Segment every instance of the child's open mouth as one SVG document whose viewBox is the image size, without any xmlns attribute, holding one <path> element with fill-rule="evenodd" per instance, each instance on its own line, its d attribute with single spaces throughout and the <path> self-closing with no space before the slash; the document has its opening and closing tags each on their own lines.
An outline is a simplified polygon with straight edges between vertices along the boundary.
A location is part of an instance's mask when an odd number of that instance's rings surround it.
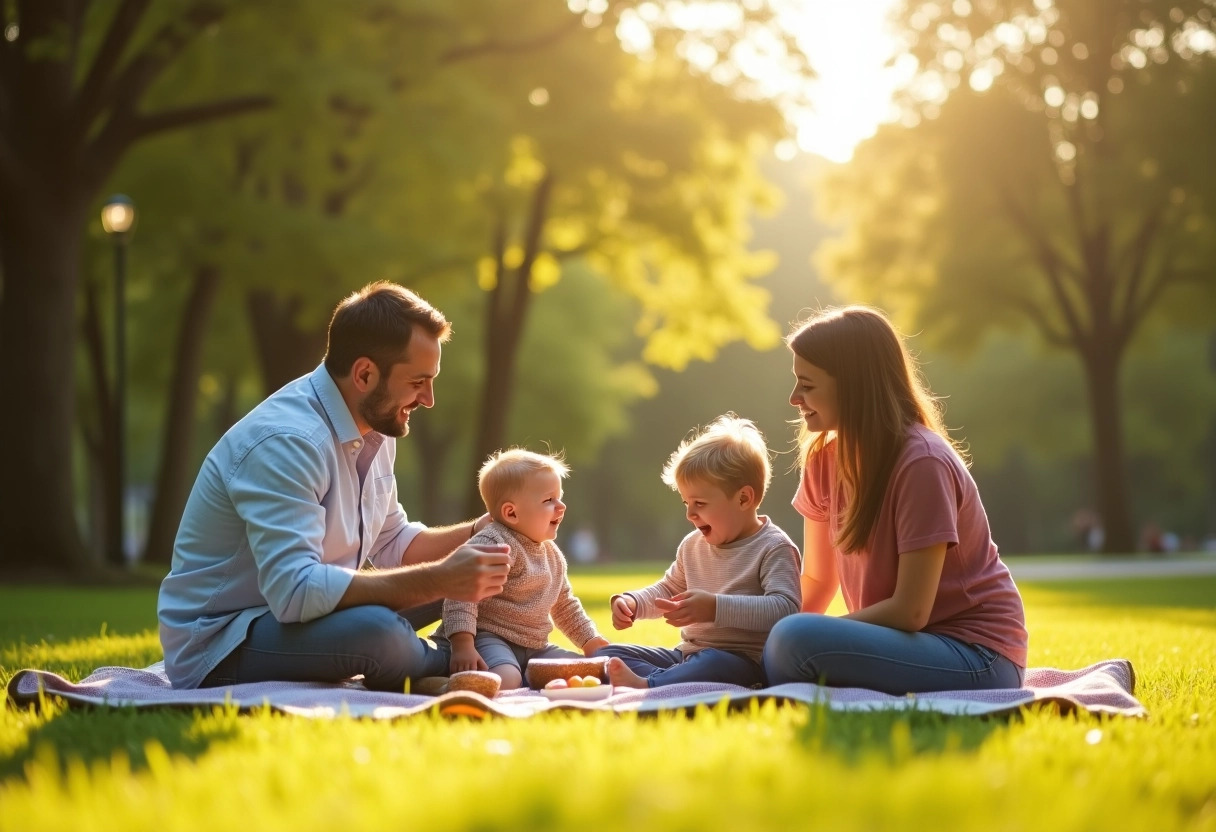
<svg viewBox="0 0 1216 832">
<path fill-rule="evenodd" d="M 698 526 L 698 530 L 705 536 L 709 535 L 712 527 L 708 525 Z"/>
</svg>

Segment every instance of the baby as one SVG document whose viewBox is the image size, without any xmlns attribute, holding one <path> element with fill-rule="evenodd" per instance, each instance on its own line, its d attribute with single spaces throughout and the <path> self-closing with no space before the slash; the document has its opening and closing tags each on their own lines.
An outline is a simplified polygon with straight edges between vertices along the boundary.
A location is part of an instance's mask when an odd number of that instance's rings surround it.
<svg viewBox="0 0 1216 832">
<path fill-rule="evenodd" d="M 597 655 L 610 657 L 607 674 L 614 685 L 645 688 L 684 682 L 722 682 L 751 687 L 765 684 L 760 657 L 769 631 L 778 620 L 800 610 L 800 555 L 793 541 L 766 516 L 756 514 L 772 475 L 765 439 L 751 421 L 726 414 L 677 448 L 663 469 L 662 480 L 680 493 L 694 530 L 679 544 L 674 562 L 661 580 L 649 586 L 611 597 L 613 627 L 625 630 L 637 619 L 663 616 L 670 624 L 681 627 L 682 643 L 675 649 L 620 644 L 604 647 Z"/>
<path fill-rule="evenodd" d="M 532 658 L 583 658 L 608 645 L 573 593 L 567 577 L 566 560 L 554 540 L 565 512 L 561 482 L 570 470 L 560 458 L 512 448 L 492 455 L 479 471 L 479 491 L 493 522 L 471 538 L 470 543 L 509 545 L 510 568 L 502 593 L 478 602 L 444 601 L 441 633 L 451 644 L 450 672 L 485 669 L 501 677 L 503 690 L 522 687 L 523 670 Z M 554 625 L 583 651 L 583 657 L 548 642 Z"/>
</svg>

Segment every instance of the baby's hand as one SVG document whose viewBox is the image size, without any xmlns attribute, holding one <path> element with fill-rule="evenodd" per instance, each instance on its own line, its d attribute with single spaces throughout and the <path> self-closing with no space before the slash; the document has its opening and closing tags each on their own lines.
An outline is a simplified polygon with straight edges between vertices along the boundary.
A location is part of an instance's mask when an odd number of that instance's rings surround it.
<svg viewBox="0 0 1216 832">
<path fill-rule="evenodd" d="M 454 649 L 450 661 L 450 673 L 477 670 L 485 671 L 489 668 L 475 648 L 470 648 L 466 650 Z"/>
<path fill-rule="evenodd" d="M 614 628 L 618 630 L 627 629 L 632 626 L 636 612 L 636 604 L 630 596 L 619 595 L 613 597 L 611 601 L 612 621 Z"/>
</svg>

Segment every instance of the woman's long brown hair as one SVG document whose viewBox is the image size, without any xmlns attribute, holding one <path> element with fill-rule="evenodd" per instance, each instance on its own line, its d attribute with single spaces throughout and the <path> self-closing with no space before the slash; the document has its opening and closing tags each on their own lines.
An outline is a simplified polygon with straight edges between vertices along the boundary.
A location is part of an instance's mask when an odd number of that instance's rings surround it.
<svg viewBox="0 0 1216 832">
<path fill-rule="evenodd" d="M 793 353 L 832 376 L 837 384 L 839 423 L 835 434 L 837 462 L 837 487 L 844 493 L 844 508 L 835 545 L 845 552 L 855 552 L 867 546 L 910 424 L 919 423 L 939 434 L 959 452 L 944 428 L 940 406 L 927 387 L 903 340 L 882 312 L 862 305 L 821 311 L 796 326 L 785 342 Z M 810 432 L 803 426 L 799 439 L 801 465 L 805 467 L 812 454 L 820 452 L 831 437 L 827 433 Z"/>
</svg>

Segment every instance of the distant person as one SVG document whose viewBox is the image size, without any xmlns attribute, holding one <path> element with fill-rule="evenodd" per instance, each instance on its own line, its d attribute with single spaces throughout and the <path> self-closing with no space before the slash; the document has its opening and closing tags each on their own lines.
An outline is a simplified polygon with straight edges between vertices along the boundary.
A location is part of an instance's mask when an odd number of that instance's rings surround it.
<svg viewBox="0 0 1216 832">
<path fill-rule="evenodd" d="M 1094 530 L 1100 527 L 1100 520 L 1096 512 L 1088 508 L 1081 508 L 1074 513 L 1072 521 L 1072 528 L 1079 544 L 1084 549 L 1092 550 L 1092 537 Z"/>
<path fill-rule="evenodd" d="M 396 438 L 406 435 L 413 410 L 434 404 L 433 384 L 450 327 L 443 315 L 411 291 L 391 283 L 370 284 L 339 303 L 330 321 L 325 361 L 310 374 L 286 385 L 253 409 L 222 437 L 205 459 L 186 506 L 175 543 L 171 570 L 159 589 L 158 615 L 168 677 L 175 688 L 194 688 L 270 680 L 333 682 L 360 675 L 368 688 L 401 691 L 407 678 L 446 674 L 449 654 L 416 634 L 416 629 L 437 619 L 443 597 L 478 601 L 500 591 L 507 577 L 507 547 L 465 544 L 491 521 L 488 516 L 451 527 L 433 528 L 410 522 L 398 501 L 394 467 Z"/>
<path fill-rule="evenodd" d="M 1166 553 L 1164 534 L 1161 528 L 1157 523 L 1151 521 L 1143 525 L 1140 536 L 1140 549 L 1151 554 L 1162 554 Z"/>
<path fill-rule="evenodd" d="M 872 689 L 898 695 L 920 691 L 1021 687 L 1027 655 L 1027 634 L 1021 597 L 994 544 L 975 483 L 943 427 L 939 410 L 901 338 L 881 312 L 855 306 L 819 313 L 796 328 L 786 341 L 793 354 L 794 389 L 789 399 L 801 415 L 800 449 L 801 481 L 793 503 L 804 519 L 802 613 L 782 620 L 774 628 L 765 649 L 764 664 L 770 683 L 803 682 Z M 840 618 L 824 614 L 839 589 L 848 613 Z"/>
<path fill-rule="evenodd" d="M 681 630 L 682 641 L 675 649 L 634 645 L 610 645 L 596 655 L 610 657 L 607 674 L 614 685 L 643 688 L 687 682 L 718 682 L 750 687 L 764 684 L 761 658 L 766 638 L 775 623 L 799 609 L 799 553 L 793 541 L 767 517 L 757 514 L 772 476 L 765 440 L 751 421 L 727 414 L 681 444 L 670 457 L 662 473 L 663 481 L 680 494 L 688 521 L 695 527 L 678 546 L 674 562 L 657 583 L 611 596 L 612 625 L 618 630 L 630 628 L 635 620 L 662 617 Z"/>
<path fill-rule="evenodd" d="M 532 658 L 582 658 L 607 645 L 570 586 L 565 559 L 554 540 L 567 508 L 562 500 L 562 480 L 570 470 L 561 459 L 520 449 L 510 449 L 493 454 L 480 470 L 478 486 L 492 522 L 472 538 L 471 542 L 508 546 L 510 565 L 503 591 L 478 603 L 451 599 L 444 603 L 442 633 L 451 643 L 450 672 L 486 670 L 499 676 L 503 690 L 521 688 L 527 664 Z M 548 642 L 554 625 L 583 652 L 576 653 Z"/>
<path fill-rule="evenodd" d="M 599 555 L 599 545 L 594 532 L 588 528 L 580 528 L 574 532 L 570 539 L 569 548 L 571 556 L 577 563 L 584 564 L 596 562 Z"/>
</svg>

